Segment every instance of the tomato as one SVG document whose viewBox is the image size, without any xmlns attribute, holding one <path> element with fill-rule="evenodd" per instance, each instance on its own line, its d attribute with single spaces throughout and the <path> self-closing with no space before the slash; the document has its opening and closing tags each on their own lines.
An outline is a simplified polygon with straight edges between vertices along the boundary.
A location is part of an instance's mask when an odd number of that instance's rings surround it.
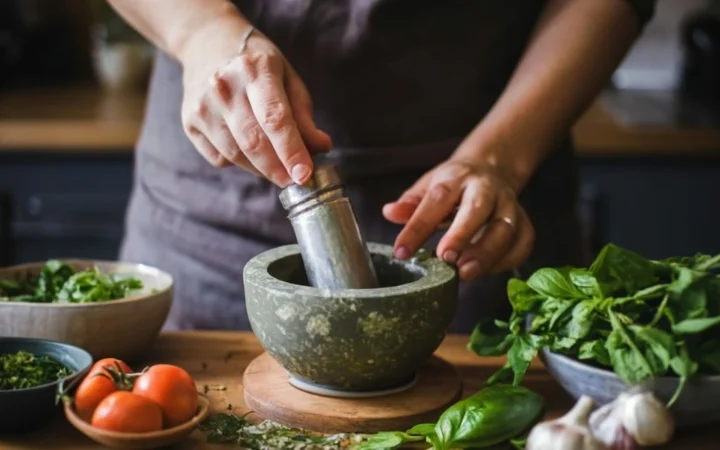
<svg viewBox="0 0 720 450">
<path fill-rule="evenodd" d="M 111 358 L 107 358 L 99 361 L 94 364 L 83 381 L 79 385 L 74 396 L 74 400 L 76 412 L 82 417 L 87 420 L 91 417 L 98 404 L 106 397 L 119 389 L 108 370 L 117 371 L 116 361 L 119 364 L 124 373 L 131 373 L 130 367 L 122 361 Z"/>
<path fill-rule="evenodd" d="M 150 400 L 127 391 L 117 391 L 104 398 L 93 413 L 91 422 L 92 426 L 109 431 L 133 433 L 144 433 L 162 430 L 163 421 L 162 412 L 158 406 Z"/>
<path fill-rule="evenodd" d="M 119 364 L 123 372 L 127 374 L 132 373 L 132 369 L 124 362 L 115 358 L 105 358 L 96 362 L 91 368 L 90 373 L 100 370 L 103 368 L 109 368 L 113 370 L 117 370 L 116 364 Z"/>
<path fill-rule="evenodd" d="M 164 364 L 158 364 L 151 367 L 136 380 L 132 392 L 149 399 L 157 403 L 163 412 L 164 426 L 169 427 L 177 426 L 190 420 L 195 414 L 198 404 L 198 395 L 194 381 L 190 375 L 183 369 L 176 366 Z"/>
</svg>

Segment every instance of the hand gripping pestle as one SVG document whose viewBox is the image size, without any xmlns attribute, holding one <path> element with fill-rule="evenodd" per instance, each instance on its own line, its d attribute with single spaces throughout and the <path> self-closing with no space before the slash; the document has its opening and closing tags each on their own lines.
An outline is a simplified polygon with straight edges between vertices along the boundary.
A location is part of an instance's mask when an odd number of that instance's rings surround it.
<svg viewBox="0 0 720 450">
<path fill-rule="evenodd" d="M 294 230 L 309 283 L 314 287 L 334 290 L 343 289 L 365 289 L 379 287 L 377 276 L 365 241 L 359 228 L 349 199 L 345 194 L 344 188 L 335 165 L 327 163 L 317 165 L 310 180 L 302 185 L 293 184 L 282 190 L 279 197 Z"/>
</svg>

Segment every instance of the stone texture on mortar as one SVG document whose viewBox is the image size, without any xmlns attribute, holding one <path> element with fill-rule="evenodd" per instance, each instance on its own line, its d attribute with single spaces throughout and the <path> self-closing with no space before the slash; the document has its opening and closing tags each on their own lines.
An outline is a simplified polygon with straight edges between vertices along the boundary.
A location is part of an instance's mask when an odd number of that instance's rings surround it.
<svg viewBox="0 0 720 450">
<path fill-rule="evenodd" d="M 365 290 L 356 289 L 332 291 L 302 285 L 302 261 L 297 245 L 276 248 L 258 255 L 245 266 L 244 275 L 247 309 L 253 330 L 267 351 L 295 377 L 331 388 L 351 390 L 383 389 L 407 382 L 438 347 L 454 314 L 457 300 L 457 276 L 454 268 L 426 253 L 412 261 L 393 260 L 391 246 L 370 243 L 368 248 L 375 261 L 381 283 L 387 286 L 388 276 L 404 284 Z"/>
</svg>

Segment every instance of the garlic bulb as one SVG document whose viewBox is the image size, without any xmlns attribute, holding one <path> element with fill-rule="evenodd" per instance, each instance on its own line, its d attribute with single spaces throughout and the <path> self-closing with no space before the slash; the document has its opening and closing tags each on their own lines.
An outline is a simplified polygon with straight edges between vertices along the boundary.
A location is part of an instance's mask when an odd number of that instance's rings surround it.
<svg viewBox="0 0 720 450">
<path fill-rule="evenodd" d="M 595 436 L 614 450 L 632 450 L 640 446 L 648 446 L 661 445 L 669 442 L 674 432 L 674 421 L 668 409 L 651 392 L 637 392 L 633 393 L 622 393 L 612 402 L 600 408 L 591 415 L 589 422 L 589 426 Z"/>
<path fill-rule="evenodd" d="M 625 403 L 621 410 L 620 420 L 627 432 L 632 435 L 637 443 L 642 446 L 651 446 L 662 445 L 670 441 L 674 433 L 674 420 L 670 412 L 663 403 L 658 400 L 652 393 L 647 392 L 631 395 L 625 399 Z"/>
<path fill-rule="evenodd" d="M 582 396 L 571 410 L 564 416 L 555 420 L 543 422 L 535 426 L 531 431 L 527 439 L 526 450 L 610 450 L 605 444 L 593 436 L 588 425 L 588 419 L 593 407 L 593 400 L 586 396 Z"/>
</svg>

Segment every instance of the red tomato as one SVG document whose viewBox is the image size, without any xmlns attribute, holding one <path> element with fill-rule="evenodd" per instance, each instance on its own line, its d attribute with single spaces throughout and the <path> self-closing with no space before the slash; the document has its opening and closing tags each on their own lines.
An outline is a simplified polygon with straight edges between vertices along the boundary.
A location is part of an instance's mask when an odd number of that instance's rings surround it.
<svg viewBox="0 0 720 450">
<path fill-rule="evenodd" d="M 183 369 L 174 365 L 160 364 L 151 367 L 136 380 L 132 392 L 155 402 L 163 410 L 164 426 L 168 428 L 179 425 L 188 421 L 194 416 L 198 405 L 198 395 L 195 384 L 191 376 Z"/>
<path fill-rule="evenodd" d="M 98 361 L 93 365 L 85 378 L 80 384 L 77 389 L 74 396 L 75 409 L 79 415 L 87 420 L 89 420 L 97 406 L 105 397 L 118 390 L 118 387 L 112 379 L 110 371 L 117 371 L 117 362 L 124 373 L 131 373 L 130 367 L 122 361 L 112 358 L 107 358 Z"/>
<path fill-rule="evenodd" d="M 158 406 L 148 399 L 126 391 L 117 391 L 104 398 L 98 406 L 93 414 L 91 422 L 92 426 L 109 431 L 133 433 L 144 433 L 162 430 L 162 412 Z"/>
<path fill-rule="evenodd" d="M 119 364 L 123 372 L 127 374 L 132 373 L 132 369 L 124 362 L 120 360 L 113 358 L 105 358 L 96 362 L 92 367 L 89 373 L 99 370 L 103 368 L 109 368 L 113 370 L 117 370 L 116 364 Z"/>
</svg>

